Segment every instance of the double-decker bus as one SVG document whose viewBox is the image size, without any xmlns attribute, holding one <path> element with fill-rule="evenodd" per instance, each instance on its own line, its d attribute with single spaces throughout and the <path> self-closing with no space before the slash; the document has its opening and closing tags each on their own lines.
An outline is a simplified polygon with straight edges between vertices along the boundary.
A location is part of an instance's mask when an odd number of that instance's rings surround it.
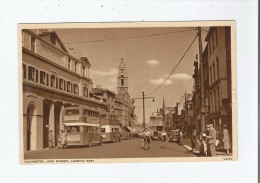
<svg viewBox="0 0 260 183">
<path fill-rule="evenodd" d="M 64 108 L 63 119 L 63 125 L 65 126 L 65 130 L 67 134 L 67 137 L 66 144 L 68 147 L 75 146 L 83 146 L 87 145 L 91 147 L 93 144 L 97 144 L 101 145 L 102 143 L 102 139 L 100 125 L 100 119 L 99 112 L 97 109 L 81 106 L 74 106 L 72 107 L 66 107 Z"/>
<path fill-rule="evenodd" d="M 103 142 L 112 142 L 121 141 L 121 126 L 119 121 L 118 120 L 114 120 L 110 119 L 101 118 L 101 125 L 102 123 L 101 130 L 101 135 L 103 139 Z"/>
</svg>

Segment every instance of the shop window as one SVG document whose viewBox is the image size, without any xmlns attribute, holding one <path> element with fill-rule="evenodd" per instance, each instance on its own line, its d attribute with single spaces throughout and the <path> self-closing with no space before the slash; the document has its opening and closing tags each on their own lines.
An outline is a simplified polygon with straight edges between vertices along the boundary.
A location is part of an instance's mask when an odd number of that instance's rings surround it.
<svg viewBox="0 0 260 183">
<path fill-rule="evenodd" d="M 32 81 L 38 82 L 38 70 L 33 67 L 29 66 L 28 69 L 28 79 Z"/>
</svg>

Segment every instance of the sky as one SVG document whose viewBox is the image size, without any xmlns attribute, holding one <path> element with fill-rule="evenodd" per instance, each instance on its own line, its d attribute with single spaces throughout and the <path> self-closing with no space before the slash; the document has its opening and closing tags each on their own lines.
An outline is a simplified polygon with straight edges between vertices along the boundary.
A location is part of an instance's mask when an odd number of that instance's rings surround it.
<svg viewBox="0 0 260 183">
<path fill-rule="evenodd" d="M 108 89 L 117 93 L 117 81 L 118 67 L 122 57 L 125 61 L 128 77 L 128 90 L 132 98 L 138 98 L 142 97 L 142 92 L 149 93 L 156 89 L 169 74 L 183 55 L 196 35 L 197 31 L 190 27 L 177 28 L 169 27 L 162 28 L 157 27 L 153 28 L 93 28 L 71 29 L 54 29 L 64 44 L 66 48 L 73 48 L 75 58 L 87 57 L 91 63 L 90 76 L 93 82 L 93 88 L 100 84 L 102 88 Z M 148 123 L 149 119 L 153 112 L 162 107 L 164 96 L 166 107 L 175 106 L 176 102 L 181 102 L 181 98 L 185 92 L 191 93 L 193 88 L 193 80 L 192 76 L 194 68 L 193 63 L 198 52 L 198 38 L 194 43 L 182 61 L 168 81 L 158 90 L 148 97 L 156 97 L 154 102 L 150 99 L 145 99 L 145 113 L 146 123 Z M 142 100 L 135 100 L 135 111 L 139 124 L 143 122 Z M 204 48 L 206 43 L 204 40 L 207 32 L 202 30 L 202 43 Z M 209 28 L 201 28 L 206 31 Z"/>
</svg>

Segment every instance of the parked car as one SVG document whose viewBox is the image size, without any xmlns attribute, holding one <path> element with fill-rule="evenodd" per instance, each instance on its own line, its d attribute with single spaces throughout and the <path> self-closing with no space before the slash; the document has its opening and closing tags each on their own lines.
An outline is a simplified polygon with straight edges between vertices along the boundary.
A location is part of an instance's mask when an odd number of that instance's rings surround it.
<svg viewBox="0 0 260 183">
<path fill-rule="evenodd" d="M 159 131 L 155 130 L 156 131 L 152 131 L 151 138 L 153 140 L 161 140 L 161 133 L 163 132 Z"/>
</svg>

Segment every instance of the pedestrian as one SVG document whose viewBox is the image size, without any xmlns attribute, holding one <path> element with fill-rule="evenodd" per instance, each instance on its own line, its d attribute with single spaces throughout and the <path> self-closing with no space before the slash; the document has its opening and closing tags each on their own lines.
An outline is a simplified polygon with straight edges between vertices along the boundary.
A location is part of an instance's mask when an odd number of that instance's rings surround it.
<svg viewBox="0 0 260 183">
<path fill-rule="evenodd" d="M 203 133 L 202 135 L 200 149 L 200 155 L 203 156 L 207 156 L 207 137 L 206 133 Z"/>
<path fill-rule="evenodd" d="M 148 128 L 145 128 L 144 135 L 145 149 L 146 150 L 148 150 L 150 147 L 151 138 L 151 134 L 149 130 L 148 132 Z"/>
<path fill-rule="evenodd" d="M 52 131 L 53 130 L 50 130 L 48 135 L 49 143 L 49 148 L 53 148 L 53 143 L 54 137 Z"/>
<path fill-rule="evenodd" d="M 223 140 L 223 146 L 225 147 L 223 147 L 226 152 L 227 155 L 229 155 L 230 145 L 230 140 L 229 133 L 227 129 L 227 126 L 225 125 L 224 124 L 222 134 L 223 138 L 222 142 Z"/>
<path fill-rule="evenodd" d="M 195 151 L 196 149 L 197 138 L 197 134 L 196 130 L 193 130 L 191 137 L 191 151 Z"/>
<path fill-rule="evenodd" d="M 64 148 L 66 146 L 67 136 L 66 131 L 65 133 L 62 129 L 61 131 L 61 148 Z"/>
<path fill-rule="evenodd" d="M 58 137 L 58 149 L 61 148 L 62 135 L 62 131 L 61 129 Z"/>
<path fill-rule="evenodd" d="M 165 129 L 163 129 L 163 132 L 161 134 L 162 144 L 162 148 L 166 148 L 167 132 L 166 134 Z"/>
<path fill-rule="evenodd" d="M 208 125 L 207 126 L 207 127 L 209 131 L 209 135 L 207 136 L 208 142 L 208 156 L 216 156 L 216 144 L 215 146 L 216 142 L 216 131 L 213 126 L 214 125 L 210 124 Z"/>
<path fill-rule="evenodd" d="M 141 139 L 141 148 L 144 148 L 145 146 L 144 134 L 144 130 L 140 135 Z"/>
</svg>

